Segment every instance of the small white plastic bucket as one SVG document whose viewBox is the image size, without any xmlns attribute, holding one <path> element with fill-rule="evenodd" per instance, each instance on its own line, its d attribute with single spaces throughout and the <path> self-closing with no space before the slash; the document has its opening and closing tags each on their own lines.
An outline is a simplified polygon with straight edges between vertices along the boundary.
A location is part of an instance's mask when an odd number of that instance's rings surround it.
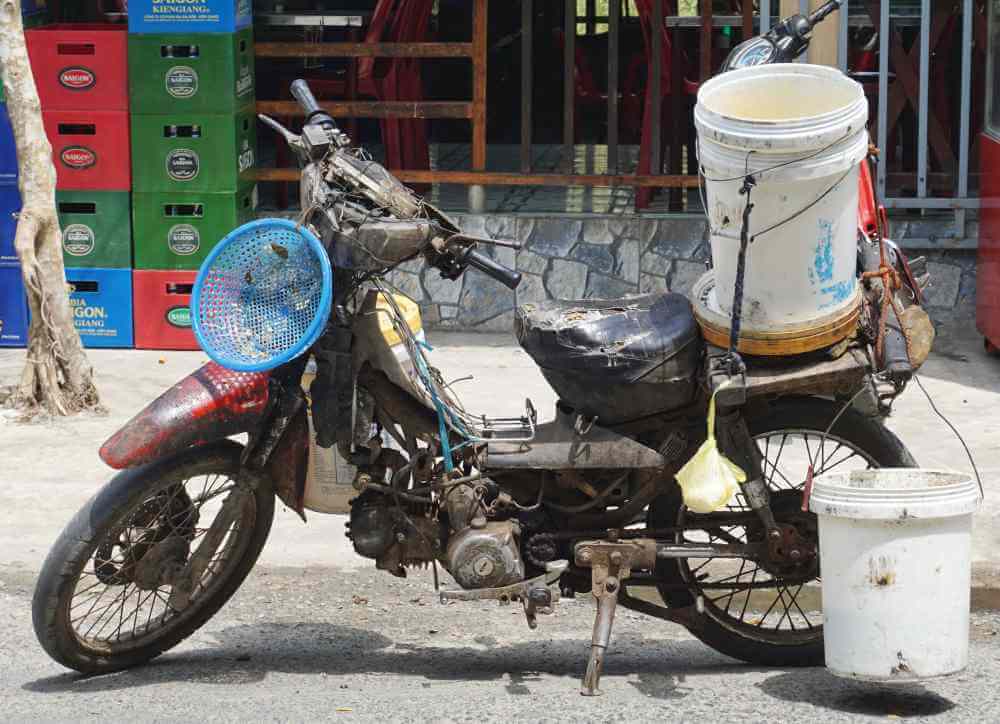
<svg viewBox="0 0 1000 724">
<path fill-rule="evenodd" d="M 777 325 L 805 325 L 856 304 L 857 269 L 856 248 L 859 163 L 868 152 L 867 101 L 860 85 L 833 68 L 798 63 L 758 66 L 724 73 L 706 82 L 699 90 L 695 114 L 699 162 L 704 178 L 716 286 L 713 307 L 731 314 L 743 210 L 747 200 L 740 192 L 748 173 L 757 181 L 750 195 L 754 206 L 749 223 L 750 237 L 757 235 L 748 252 L 744 286 L 743 323 L 747 330 L 766 330 Z"/>
<path fill-rule="evenodd" d="M 877 469 L 826 475 L 814 480 L 809 509 L 818 514 L 826 666 L 838 676 L 882 682 L 909 682 L 954 674 L 966 668 L 968 658 L 970 597 L 972 515 L 981 500 L 977 484 L 966 474 L 916 469 Z"/>
</svg>

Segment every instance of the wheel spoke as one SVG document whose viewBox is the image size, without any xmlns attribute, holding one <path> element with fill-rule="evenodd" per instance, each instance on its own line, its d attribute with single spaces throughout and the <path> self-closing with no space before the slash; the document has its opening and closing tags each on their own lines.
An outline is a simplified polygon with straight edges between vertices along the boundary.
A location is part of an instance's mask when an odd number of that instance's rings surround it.
<svg viewBox="0 0 1000 724">
<path fill-rule="evenodd" d="M 178 611 L 169 604 L 170 585 L 139 589 L 135 582 L 146 556 L 155 551 L 167 552 L 159 545 L 171 539 L 182 538 L 186 543 L 186 556 L 191 555 L 191 542 L 204 536 L 220 509 L 217 502 L 205 513 L 205 505 L 232 492 L 237 487 L 231 474 L 205 473 L 167 484 L 136 504 L 93 550 L 91 562 L 80 573 L 70 601 L 67 622 L 81 642 L 100 642 L 103 647 L 134 646 L 145 640 L 154 640 L 176 622 Z M 196 585 L 191 599 L 199 600 L 215 589 L 215 582 L 227 576 L 235 556 L 246 540 L 242 533 L 246 519 L 236 516 Z M 192 500 L 191 491 L 198 491 Z"/>
<path fill-rule="evenodd" d="M 804 597 L 803 590 L 816 591 L 820 578 L 815 562 L 805 561 L 805 568 L 780 560 L 771 560 L 765 552 L 759 560 L 689 559 L 677 562 L 692 594 L 703 596 L 710 616 L 749 637 L 759 641 L 785 645 L 816 640 L 822 635 L 822 622 L 818 610 L 814 611 L 812 594 Z M 754 439 L 761 454 L 763 475 L 771 491 L 772 510 L 778 523 L 795 527 L 802 535 L 815 542 L 816 517 L 801 512 L 797 491 L 802 490 L 810 465 L 817 476 L 833 470 L 842 471 L 879 467 L 863 445 L 836 434 L 827 434 L 824 426 L 787 427 L 756 435 Z M 679 540 L 732 544 L 761 543 L 765 540 L 763 525 L 756 516 L 730 521 L 699 517 L 681 506 L 675 519 L 669 522 L 687 531 Z M 745 501 L 733 499 L 721 513 L 731 515 L 738 510 L 746 510 Z"/>
</svg>

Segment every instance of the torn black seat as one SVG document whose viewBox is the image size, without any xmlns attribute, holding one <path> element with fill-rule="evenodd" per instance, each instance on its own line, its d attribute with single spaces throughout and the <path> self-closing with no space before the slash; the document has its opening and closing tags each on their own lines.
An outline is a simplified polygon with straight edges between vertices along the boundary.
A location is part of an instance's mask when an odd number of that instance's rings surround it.
<svg viewBox="0 0 1000 724">
<path fill-rule="evenodd" d="M 683 406 L 692 401 L 696 390 L 696 379 L 704 346 L 689 301 L 681 294 L 667 293 L 629 297 L 619 300 L 548 301 L 521 306 L 516 312 L 515 329 L 520 344 L 539 366 L 549 383 L 565 403 L 587 416 L 596 416 L 605 424 L 621 422 Z"/>
</svg>

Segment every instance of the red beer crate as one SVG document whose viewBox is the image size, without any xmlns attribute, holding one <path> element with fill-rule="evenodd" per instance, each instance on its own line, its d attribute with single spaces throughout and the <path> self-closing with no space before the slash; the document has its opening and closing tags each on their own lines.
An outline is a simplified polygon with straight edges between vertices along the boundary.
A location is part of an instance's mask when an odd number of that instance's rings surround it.
<svg viewBox="0 0 1000 724">
<path fill-rule="evenodd" d="M 186 271 L 134 270 L 133 277 L 135 348 L 143 349 L 200 350 L 193 331 L 189 306 L 197 271 Z"/>
<path fill-rule="evenodd" d="M 53 149 L 53 160 L 57 170 L 57 189 L 62 190 L 88 190 L 125 191 L 131 189 L 130 125 L 128 111 L 106 111 L 76 110 L 72 111 L 45 111 L 42 116 L 46 132 Z"/>
<path fill-rule="evenodd" d="M 32 69 L 38 88 L 43 110 L 128 110 L 127 49 L 127 33 L 123 25 L 99 24 L 55 24 L 25 32 Z"/>
</svg>

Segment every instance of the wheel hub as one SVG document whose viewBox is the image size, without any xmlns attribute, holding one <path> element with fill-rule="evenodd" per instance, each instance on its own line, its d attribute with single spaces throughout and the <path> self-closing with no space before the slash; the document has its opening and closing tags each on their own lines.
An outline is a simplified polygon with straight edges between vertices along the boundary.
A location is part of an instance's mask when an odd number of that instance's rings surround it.
<svg viewBox="0 0 1000 724">
<path fill-rule="evenodd" d="M 818 547 L 818 527 L 815 515 L 801 510 L 801 492 L 796 490 L 785 490 L 771 493 L 771 507 L 778 527 L 769 532 L 765 530 L 762 523 L 757 521 L 746 529 L 749 542 L 762 542 L 766 540 L 768 555 L 759 561 L 759 565 L 772 575 L 784 578 L 811 578 L 816 576 L 819 570 Z"/>
<path fill-rule="evenodd" d="M 188 542 L 193 539 L 198 516 L 190 498 L 184 489 L 162 491 L 143 503 L 118 531 L 107 536 L 96 549 L 93 560 L 95 576 L 105 585 L 121 586 L 131 582 L 137 583 L 137 568 L 147 555 L 158 548 L 161 542 L 176 539 L 184 543 L 186 556 Z M 149 580 L 150 570 L 162 563 L 166 554 L 177 555 L 177 544 L 172 544 L 156 554 L 156 558 L 142 573 L 144 580 Z"/>
</svg>

